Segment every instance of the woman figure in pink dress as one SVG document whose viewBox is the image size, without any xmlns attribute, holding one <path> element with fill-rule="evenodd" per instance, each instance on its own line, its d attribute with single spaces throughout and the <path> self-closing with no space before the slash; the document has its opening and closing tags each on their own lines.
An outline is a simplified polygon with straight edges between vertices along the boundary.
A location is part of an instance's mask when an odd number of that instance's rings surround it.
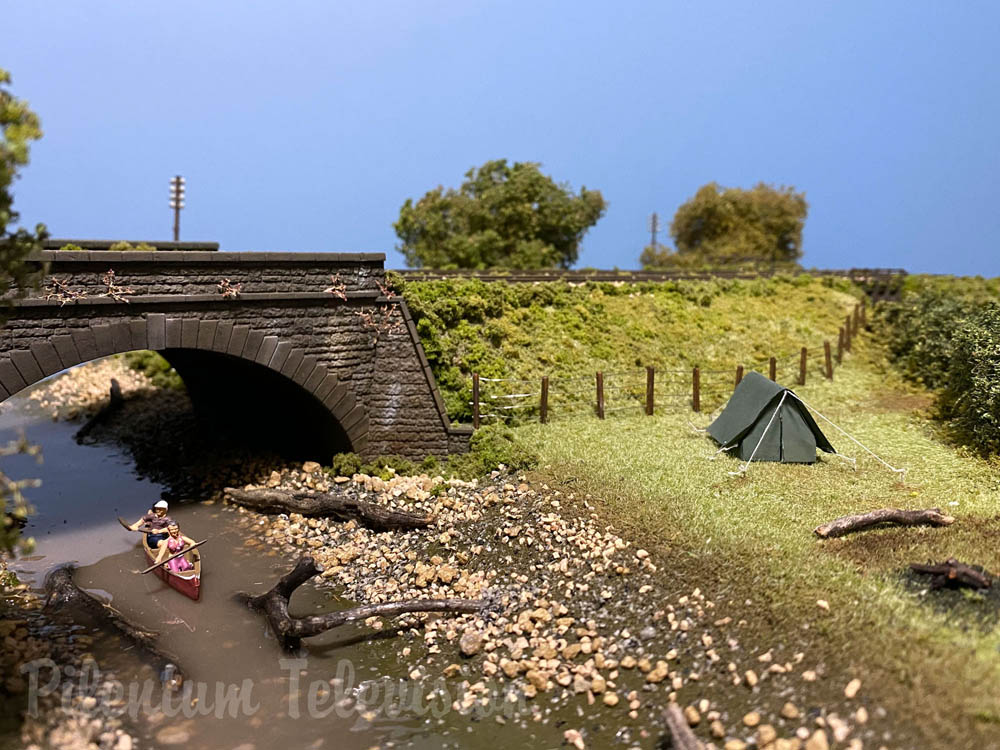
<svg viewBox="0 0 1000 750">
<path fill-rule="evenodd" d="M 171 523 L 167 528 L 168 537 L 158 544 L 158 556 L 154 563 L 158 564 L 164 559 L 180 552 L 189 546 L 195 544 L 194 540 L 181 534 L 177 523 Z M 182 555 L 167 562 L 164 567 L 174 573 L 183 572 L 191 569 L 195 566 Z"/>
</svg>

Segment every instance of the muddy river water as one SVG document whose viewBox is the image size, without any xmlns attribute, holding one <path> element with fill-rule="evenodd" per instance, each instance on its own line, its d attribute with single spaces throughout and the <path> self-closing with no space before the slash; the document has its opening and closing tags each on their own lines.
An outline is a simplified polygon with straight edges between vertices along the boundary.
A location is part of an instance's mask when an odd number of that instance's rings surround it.
<svg viewBox="0 0 1000 750">
<path fill-rule="evenodd" d="M 216 504 L 172 502 L 170 513 L 188 536 L 209 540 L 203 550 L 202 597 L 197 603 L 172 590 L 154 576 L 139 574 L 146 565 L 137 533 L 124 530 L 115 518 L 120 515 L 132 522 L 161 497 L 162 486 L 136 477 L 131 461 L 111 445 L 78 445 L 73 438 L 79 424 L 59 422 L 33 412 L 25 401 L 10 400 L 0 415 L 0 439 L 9 440 L 23 430 L 30 441 L 43 447 L 44 463 L 25 457 L 12 457 L 4 468 L 13 477 L 39 477 L 43 484 L 29 493 L 36 510 L 25 533 L 37 539 L 37 551 L 14 566 L 22 580 L 40 588 L 46 572 L 70 561 L 78 566 L 74 578 L 80 586 L 109 602 L 132 622 L 161 634 L 158 643 L 184 667 L 186 692 L 162 693 L 159 678 L 113 636 L 95 634 L 93 652 L 102 666 L 112 669 L 133 720 L 127 723 L 143 746 L 225 748 L 368 748 L 379 745 L 423 748 L 508 746 L 518 743 L 536 748 L 561 744 L 561 730 L 502 718 L 512 707 L 501 693 L 478 721 L 449 710 L 453 699 L 444 683 L 407 681 L 406 666 L 398 663 L 398 642 L 362 627 L 343 627 L 313 639 L 298 654 L 283 653 L 261 619 L 233 598 L 240 591 L 262 592 L 293 564 L 266 547 L 243 545 L 254 530 L 233 509 Z M 308 584 L 298 590 L 292 600 L 293 615 L 351 606 Z"/>
</svg>

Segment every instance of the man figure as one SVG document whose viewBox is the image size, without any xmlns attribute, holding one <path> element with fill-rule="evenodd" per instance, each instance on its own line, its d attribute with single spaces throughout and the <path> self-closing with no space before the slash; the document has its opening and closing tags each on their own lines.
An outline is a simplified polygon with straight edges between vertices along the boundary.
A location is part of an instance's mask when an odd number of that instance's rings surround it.
<svg viewBox="0 0 1000 750">
<path fill-rule="evenodd" d="M 148 546 L 155 551 L 159 543 L 168 537 L 167 527 L 174 523 L 171 518 L 167 516 L 168 504 L 165 500 L 160 500 L 140 519 L 129 527 L 133 530 L 137 530 L 141 527 L 148 529 L 146 539 Z"/>
</svg>

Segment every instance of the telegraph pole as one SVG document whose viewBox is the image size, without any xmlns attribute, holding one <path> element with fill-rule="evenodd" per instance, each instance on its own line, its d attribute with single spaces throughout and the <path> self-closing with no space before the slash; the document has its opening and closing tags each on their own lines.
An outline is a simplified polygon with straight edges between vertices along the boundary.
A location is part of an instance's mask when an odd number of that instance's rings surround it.
<svg viewBox="0 0 1000 750">
<path fill-rule="evenodd" d="M 170 179 L 170 206 L 174 212 L 173 239 L 175 242 L 179 241 L 180 217 L 180 212 L 184 205 L 185 183 L 184 177 L 178 175 Z"/>
<path fill-rule="evenodd" d="M 649 222 L 649 229 L 651 233 L 651 246 L 655 251 L 657 244 L 657 232 L 659 228 L 659 222 L 658 215 L 655 211 L 650 217 Z"/>
</svg>

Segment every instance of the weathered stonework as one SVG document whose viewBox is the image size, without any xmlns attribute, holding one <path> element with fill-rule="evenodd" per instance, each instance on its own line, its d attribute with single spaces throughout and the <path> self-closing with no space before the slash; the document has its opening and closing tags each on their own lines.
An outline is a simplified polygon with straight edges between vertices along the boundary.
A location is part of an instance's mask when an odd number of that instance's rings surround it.
<svg viewBox="0 0 1000 750">
<path fill-rule="evenodd" d="M 43 252 L 31 260 L 50 263 L 49 279 L 58 279 L 66 289 L 87 295 L 71 302 L 43 290 L 17 302 L 0 334 L 0 400 L 64 368 L 95 358 L 138 349 L 161 350 L 191 382 L 208 400 L 224 400 L 230 393 L 224 378 L 205 374 L 208 367 L 242 379 L 240 397 L 269 405 L 278 383 L 294 383 L 314 400 L 304 402 L 331 415 L 354 451 L 366 456 L 394 454 L 415 458 L 465 451 L 471 430 L 451 427 L 405 303 L 399 297 L 382 297 L 384 255 L 378 254 L 330 254 L 182 252 Z M 100 295 L 108 290 L 100 279 L 110 268 L 119 287 L 133 289 L 124 302 Z M 225 299 L 217 287 L 224 278 L 243 287 L 238 297 Z M 341 283 L 344 294 L 323 291 Z"/>
</svg>

